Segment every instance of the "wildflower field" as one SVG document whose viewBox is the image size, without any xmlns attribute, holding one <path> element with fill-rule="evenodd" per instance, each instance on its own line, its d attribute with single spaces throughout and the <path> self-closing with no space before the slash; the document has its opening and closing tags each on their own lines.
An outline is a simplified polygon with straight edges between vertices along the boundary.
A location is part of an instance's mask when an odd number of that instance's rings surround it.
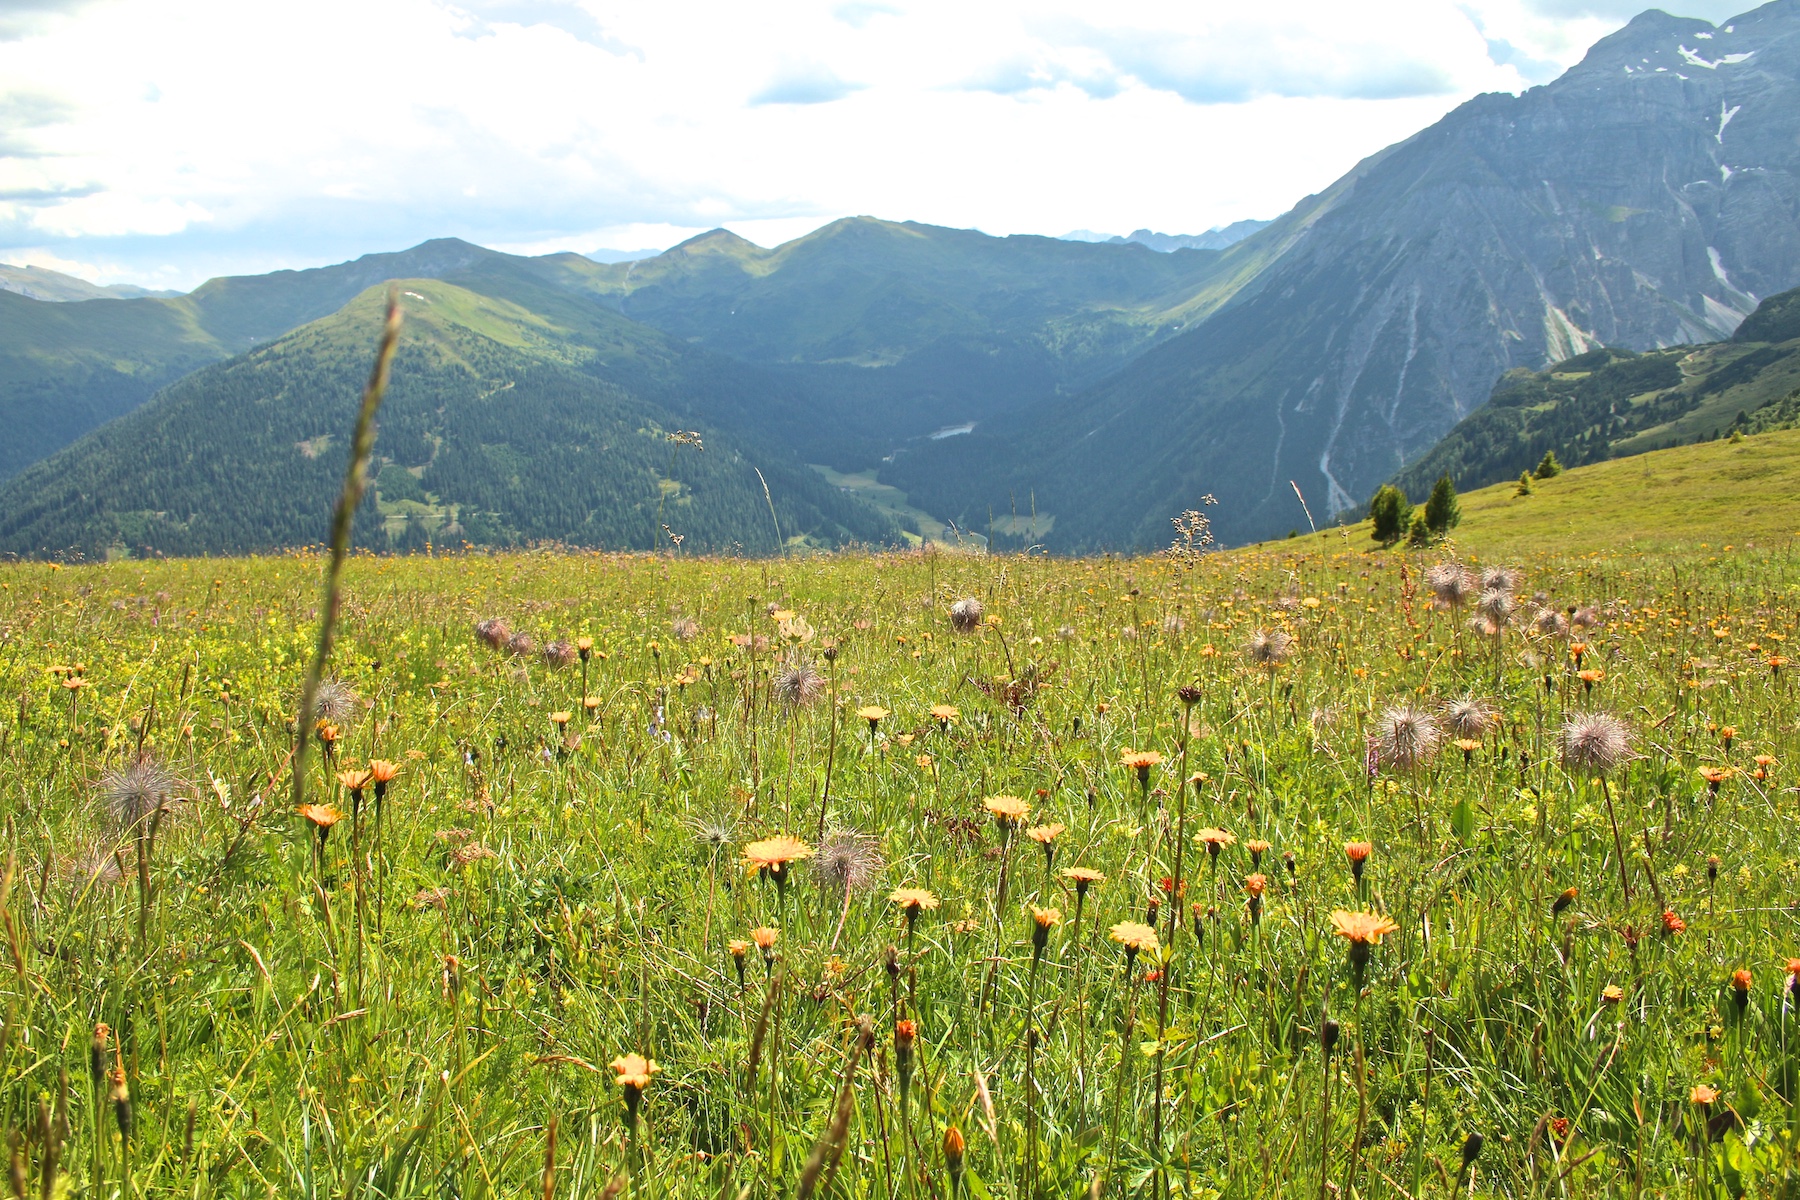
<svg viewBox="0 0 1800 1200">
<path fill-rule="evenodd" d="M 320 558 L 0 567 L 0 757 L 7 824 L 0 898 L 0 1101 L 16 1196 L 818 1196 L 923 1200 L 1000 1196 L 1791 1196 L 1800 1192 L 1800 945 L 1796 546 L 1482 559 L 1456 550 L 1371 551 L 1335 536 L 1197 558 L 1056 560 L 929 553 L 742 560 L 549 554 L 354 560 L 298 789 L 290 771 L 320 607 Z"/>
</svg>

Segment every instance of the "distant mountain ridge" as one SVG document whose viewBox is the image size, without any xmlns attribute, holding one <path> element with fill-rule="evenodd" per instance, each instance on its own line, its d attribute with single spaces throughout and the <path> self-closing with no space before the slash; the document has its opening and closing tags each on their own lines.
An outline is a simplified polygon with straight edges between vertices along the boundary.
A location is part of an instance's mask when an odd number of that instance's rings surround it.
<svg viewBox="0 0 1800 1200">
<path fill-rule="evenodd" d="M 979 426 L 972 435 L 916 448 L 883 472 L 918 503 L 961 522 L 1030 498 L 1057 518 L 1049 546 L 1067 551 L 1166 544 L 1170 519 L 1208 493 L 1218 496 L 1214 528 L 1234 542 L 1306 527 L 1296 484 L 1316 517 L 1360 504 L 1379 483 L 1424 453 L 1490 394 L 1495 378 L 1513 367 L 1537 368 L 1605 344 L 1645 349 L 1727 336 L 1761 298 L 1800 281 L 1800 0 L 1777 0 L 1720 26 L 1650 10 L 1599 43 L 1561 79 L 1518 96 L 1479 95 L 1416 136 L 1368 158 L 1334 186 L 1225 252 L 1215 282 L 1232 274 L 1234 261 L 1262 258 L 1206 318 L 1090 390 Z"/>
<path fill-rule="evenodd" d="M 1087 230 L 1073 231 L 1062 236 L 1062 240 L 1112 244 L 1140 244 L 1161 252 L 1172 252 L 1178 249 L 1196 249 L 1223 250 L 1272 223 L 1267 220 L 1245 219 L 1195 235 L 1163 234 L 1142 227 L 1128 235 L 1106 235 Z"/>
<path fill-rule="evenodd" d="M 179 291 L 149 289 L 130 284 L 98 285 L 72 275 L 33 265 L 19 266 L 0 263 L 0 289 L 40 301 L 65 302 L 98 299 L 168 298 L 180 295 Z"/>
</svg>

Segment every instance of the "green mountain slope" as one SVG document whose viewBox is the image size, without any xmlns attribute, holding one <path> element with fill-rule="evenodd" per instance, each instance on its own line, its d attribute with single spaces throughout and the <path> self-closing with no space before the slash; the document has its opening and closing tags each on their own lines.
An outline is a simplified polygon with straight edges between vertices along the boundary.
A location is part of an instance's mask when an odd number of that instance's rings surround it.
<svg viewBox="0 0 1800 1200">
<path fill-rule="evenodd" d="M 606 266 L 569 264 L 563 286 L 582 287 L 634 319 L 738 360 L 776 368 L 792 387 L 835 416 L 831 422 L 789 421 L 779 428 L 803 456 L 846 470 L 870 466 L 902 443 L 942 429 L 1032 407 L 1105 377 L 1151 346 L 1190 326 L 1255 272 L 1243 268 L 1255 253 L 1185 250 L 1164 254 L 1136 244 L 1093 244 L 1030 236 L 996 238 L 974 231 L 860 217 L 842 220 L 774 249 L 762 248 L 722 230 L 703 235 L 650 260 Z"/>
<path fill-rule="evenodd" d="M 441 239 L 395 254 L 378 254 L 324 268 L 212 280 L 186 295 L 169 298 L 42 300 L 0 289 L 0 425 L 10 432 L 0 443 L 0 479 L 4 479 L 100 424 L 137 407 L 161 387 L 198 368 L 272 340 L 305 323 L 333 313 L 365 289 L 393 277 L 440 277 L 488 258 L 509 257 L 452 239 Z"/>
<path fill-rule="evenodd" d="M 508 300 L 431 279 L 402 284 L 408 324 L 380 421 L 378 479 L 359 535 L 371 546 L 405 548 L 432 538 L 494 544 L 550 539 L 591 546 L 647 549 L 680 534 L 683 548 L 771 552 L 777 544 L 757 468 L 766 480 L 785 537 L 821 544 L 898 540 L 892 524 L 869 506 L 831 487 L 790 456 L 718 430 L 692 402 L 674 410 L 627 387 L 634 374 L 676 379 L 692 353 L 591 303 L 570 306 L 587 323 L 568 323 Z M 379 324 L 383 289 L 374 287 L 340 310 L 257 350 L 195 372 L 136 411 L 96 431 L 0 487 L 0 554 L 56 555 L 235 553 L 319 541 L 342 473 L 345 441 Z M 678 428 L 700 430 L 705 450 L 676 445 L 666 437 Z M 523 293 L 540 284 L 514 277 L 509 285 Z"/>
<path fill-rule="evenodd" d="M 244 351 L 334 311 L 364 289 L 390 278 L 434 278 L 480 290 L 534 285 L 533 310 L 562 297 L 609 309 L 750 366 L 741 369 L 714 358 L 711 392 L 724 394 L 723 375 L 745 378 L 744 422 L 808 459 L 848 469 L 873 465 L 899 442 L 1024 405 L 1091 382 L 1193 321 L 1246 277 L 1243 254 L 1188 250 L 1164 255 L 1138 245 L 1093 245 L 1034 237 L 995 238 L 971 231 L 857 218 L 767 251 L 719 230 L 649 260 L 603 265 L 572 253 L 520 259 L 447 238 L 326 268 L 216 279 L 183 297 L 54 305 L 15 297 L 0 328 L 0 418 L 23 434 L 0 452 L 2 479 L 196 367 Z M 681 391 L 685 382 L 639 374 L 638 386 Z M 1236 272 L 1224 286 L 1210 280 L 1228 262 Z M 770 388 L 787 399 L 768 404 Z"/>
<path fill-rule="evenodd" d="M 1537 371 L 1516 368 L 1501 377 L 1487 403 L 1459 423 L 1434 449 L 1395 479 L 1409 495 L 1422 495 L 1441 474 L 1448 473 L 1461 489 L 1515 479 L 1552 450 L 1565 465 L 1581 465 L 1715 437 L 1736 427 L 1754 431 L 1790 424 L 1800 387 L 1800 288 L 1766 299 L 1729 340 L 1636 353 L 1611 347 L 1590 351 Z"/>
<path fill-rule="evenodd" d="M 0 291 L 0 426 L 9 432 L 0 442 L 0 480 L 11 475 L 108 420 L 134 409 L 162 385 L 226 355 L 225 349 L 200 325 L 193 310 L 176 301 L 99 299 L 73 303 L 36 300 L 10 291 Z"/>
<path fill-rule="evenodd" d="M 1465 492 L 1459 497 L 1462 519 L 1452 532 L 1452 547 L 1411 551 L 1402 546 L 1385 552 L 1422 554 L 1429 563 L 1451 551 L 1484 562 L 1517 560 L 1548 551 L 1561 555 L 1643 553 L 1710 548 L 1793 545 L 1800 536 L 1800 429 L 1787 429 L 1670 448 L 1564 470 L 1520 497 L 1513 480 Z M 1296 549 L 1383 551 L 1372 540 L 1372 524 L 1365 520 L 1342 527 L 1333 526 L 1314 535 L 1265 542 L 1225 552 L 1229 555 Z"/>
</svg>

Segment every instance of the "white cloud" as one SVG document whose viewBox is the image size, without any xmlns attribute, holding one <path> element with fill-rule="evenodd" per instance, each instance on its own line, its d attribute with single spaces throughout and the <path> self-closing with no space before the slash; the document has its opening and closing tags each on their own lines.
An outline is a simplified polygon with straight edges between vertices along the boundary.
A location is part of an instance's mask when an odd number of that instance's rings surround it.
<svg viewBox="0 0 1800 1200">
<path fill-rule="evenodd" d="M 1258 7 L 1212 0 L 798 0 L 758 7 L 728 0 L 656 5 L 628 0 L 322 0 L 289 7 L 225 0 L 0 0 L 0 194 L 0 258 L 92 263 L 108 278 L 190 284 L 213 272 L 308 265 L 446 235 L 532 250 L 653 246 L 722 224 L 766 245 L 842 215 L 864 213 L 1011 233 L 1148 227 L 1180 233 L 1280 212 L 1379 147 L 1415 132 L 1473 93 L 1541 82 L 1621 21 L 1602 0 L 1270 0 Z"/>
</svg>

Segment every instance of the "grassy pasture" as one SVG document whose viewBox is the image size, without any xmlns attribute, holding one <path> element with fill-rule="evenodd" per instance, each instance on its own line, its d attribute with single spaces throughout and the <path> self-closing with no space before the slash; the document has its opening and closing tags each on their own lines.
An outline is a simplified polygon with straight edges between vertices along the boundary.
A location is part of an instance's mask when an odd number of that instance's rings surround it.
<svg viewBox="0 0 1800 1200">
<path fill-rule="evenodd" d="M 342 814 L 326 835 L 293 808 L 287 765 L 300 678 L 314 639 L 320 566 L 316 557 L 0 567 L 0 762 L 6 800 L 0 1105 L 22 1188 L 91 1196 L 951 1196 L 1214 1195 L 1791 1195 L 1800 1081 L 1796 668 L 1800 565 L 1778 519 L 1750 538 L 1638 481 L 1649 460 L 1624 460 L 1548 482 L 1518 510 L 1578 527 L 1525 530 L 1503 498 L 1468 496 L 1458 545 L 1469 568 L 1517 567 L 1516 612 L 1496 637 L 1465 627 L 1472 608 L 1435 609 L 1423 578 L 1444 552 L 1373 552 L 1330 535 L 1201 559 L 1047 560 L 923 553 L 762 561 L 542 555 L 355 560 L 332 675 L 342 683 L 334 764 L 311 763 L 307 799 Z M 1370 745 L 1404 704 L 1434 715 L 1465 694 L 1492 702 L 1496 717 L 1459 749 L 1446 729 L 1418 764 Z M 1633 757 L 1600 779 L 1560 761 L 1565 721 L 1614 713 L 1629 727 Z M 1799 443 L 1777 437 L 1693 449 L 1694 470 L 1793 461 Z M 1333 911 L 1385 914 L 1395 923 L 1358 973 Z M 815 851 L 776 876 L 745 870 L 754 843 L 783 834 Z M 375 758 L 399 767 L 380 804 L 334 777 Z M 1616 537 L 1612 510 L 1653 503 L 1668 539 Z M 110 780 L 142 752 L 173 780 L 133 792 Z M 1586 629 L 1538 629 L 1546 610 L 1593 607 Z M 473 627 L 493 617 L 532 642 L 490 648 Z M 638 1076 L 632 1053 L 658 1065 L 634 1107 L 614 1075 Z M 906 923 L 895 888 L 926 888 L 939 903 Z M 591 637 L 591 657 L 558 665 L 549 643 Z M 1628 485 L 1601 505 L 1581 488 L 1608 471 Z M 1015 829 L 983 803 L 999 795 L 1030 807 Z M 983 611 L 960 632 L 951 605 L 972 597 Z M 1345 846 L 1371 843 L 1358 879 Z M 1100 873 L 1079 899 L 1071 867 Z"/>
</svg>

